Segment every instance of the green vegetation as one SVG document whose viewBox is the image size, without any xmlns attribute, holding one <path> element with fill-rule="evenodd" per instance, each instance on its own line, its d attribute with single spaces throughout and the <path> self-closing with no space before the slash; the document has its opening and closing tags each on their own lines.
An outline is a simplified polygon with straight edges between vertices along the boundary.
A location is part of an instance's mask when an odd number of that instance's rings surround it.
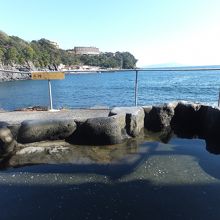
<svg viewBox="0 0 220 220">
<path fill-rule="evenodd" d="M 76 55 L 65 50 L 59 49 L 55 46 L 47 39 L 41 39 L 37 41 L 33 41 L 29 42 L 25 41 L 18 37 L 14 36 L 9 36 L 0 30 L 0 62 L 4 65 L 8 65 L 17 64 L 26 66 L 30 67 L 31 62 L 35 67 L 44 68 L 52 65 L 56 69 L 59 64 L 70 65 L 83 65 L 98 66 L 104 68 L 114 68 L 131 69 L 135 67 L 137 61 L 133 55 L 128 52 L 104 53 L 99 54 L 101 55 Z"/>
</svg>

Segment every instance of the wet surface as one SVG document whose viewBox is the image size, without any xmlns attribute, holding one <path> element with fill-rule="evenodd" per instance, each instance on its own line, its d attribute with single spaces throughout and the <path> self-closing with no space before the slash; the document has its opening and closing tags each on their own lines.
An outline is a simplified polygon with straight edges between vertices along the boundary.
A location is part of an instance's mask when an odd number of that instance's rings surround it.
<svg viewBox="0 0 220 220">
<path fill-rule="evenodd" d="M 120 219 L 219 219 L 220 189 L 220 156 L 207 152 L 205 141 L 200 139 L 181 139 L 174 136 L 167 144 L 158 142 L 156 137 L 130 141 L 125 145 L 105 146 L 74 146 L 61 142 L 55 142 L 46 146 L 45 143 L 38 143 L 38 151 L 33 144 L 19 151 L 4 165 L 0 172 L 0 194 L 2 199 L 0 201 L 1 219 Z M 47 162 L 51 164 L 43 164 Z"/>
</svg>

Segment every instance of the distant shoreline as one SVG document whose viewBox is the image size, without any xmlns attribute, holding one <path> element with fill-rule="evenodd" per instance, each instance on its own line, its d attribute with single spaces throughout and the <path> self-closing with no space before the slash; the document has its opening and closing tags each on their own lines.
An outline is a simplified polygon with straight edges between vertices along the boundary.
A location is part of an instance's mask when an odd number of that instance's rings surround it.
<svg viewBox="0 0 220 220">
<path fill-rule="evenodd" d="M 24 71 L 8 70 L 0 69 L 0 82 L 12 81 L 25 80 L 30 80 L 31 78 L 31 72 L 35 72 L 33 71 Z M 66 76 L 67 75 L 73 75 L 90 74 L 103 73 L 116 72 L 120 72 L 133 71 L 136 69 L 114 69 L 110 68 L 112 69 L 86 69 L 82 70 L 77 69 L 69 70 L 59 70 L 60 72 L 64 72 Z M 41 71 L 44 72 L 46 71 Z"/>
<path fill-rule="evenodd" d="M 167 67 L 161 68 L 163 67 L 157 68 L 142 68 L 124 69 L 114 68 L 116 69 L 111 68 L 107 69 L 97 69 L 91 68 L 85 69 L 78 69 L 66 70 L 62 69 L 57 71 L 63 72 L 67 75 L 76 75 L 104 73 L 125 72 L 132 72 L 138 71 L 145 72 L 149 71 L 154 72 L 162 71 L 163 72 L 170 72 L 168 71 L 177 72 L 183 72 L 204 71 L 220 71 L 220 66 L 187 66 L 185 67 Z M 33 71 L 24 71 L 10 70 L 0 69 L 0 82 L 10 81 L 25 80 L 30 80 L 31 78 L 31 72 L 35 72 Z M 42 70 L 42 72 L 48 71 L 50 70 Z M 54 71 L 49 71 L 52 72 Z"/>
</svg>

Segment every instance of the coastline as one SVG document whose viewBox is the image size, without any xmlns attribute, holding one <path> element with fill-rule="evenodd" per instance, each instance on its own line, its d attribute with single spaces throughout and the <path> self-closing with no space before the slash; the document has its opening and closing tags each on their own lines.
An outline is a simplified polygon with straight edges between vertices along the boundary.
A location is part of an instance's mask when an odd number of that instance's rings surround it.
<svg viewBox="0 0 220 220">
<path fill-rule="evenodd" d="M 23 80 L 30 80 L 31 78 L 31 71 L 25 72 L 27 71 L 23 71 L 9 70 L 0 69 L 0 82 L 12 81 Z M 73 75 L 90 74 L 103 73 L 116 72 L 123 71 L 121 72 L 129 71 L 133 71 L 136 69 L 121 69 L 117 68 L 115 69 L 111 68 L 107 69 L 96 69 L 90 68 L 92 69 L 81 69 L 63 70 L 61 69 L 57 71 L 59 71 L 63 72 L 67 75 Z M 51 70 L 46 70 L 49 71 Z M 45 71 L 44 69 L 43 71 Z"/>
<path fill-rule="evenodd" d="M 12 81 L 19 80 L 27 80 L 31 79 L 31 73 L 29 72 L 18 71 L 10 70 L 4 70 L 0 69 L 0 82 Z"/>
</svg>

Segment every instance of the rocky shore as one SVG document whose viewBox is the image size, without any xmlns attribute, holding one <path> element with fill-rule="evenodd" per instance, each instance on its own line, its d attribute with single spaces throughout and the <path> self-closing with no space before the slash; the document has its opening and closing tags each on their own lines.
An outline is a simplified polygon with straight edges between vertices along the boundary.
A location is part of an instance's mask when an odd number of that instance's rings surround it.
<svg viewBox="0 0 220 220">
<path fill-rule="evenodd" d="M 35 67 L 33 63 L 29 61 L 26 65 L 12 64 L 14 65 L 4 65 L 0 63 L 0 82 L 8 81 L 21 80 L 27 80 L 31 79 L 31 71 L 53 71 L 57 70 L 57 66 L 51 65 L 48 66 L 44 68 L 39 68 Z"/>
<path fill-rule="evenodd" d="M 172 134 L 186 138 L 200 138 L 205 139 L 207 150 L 214 153 L 220 153 L 220 139 L 219 135 L 220 129 L 220 109 L 195 103 L 181 102 L 175 102 L 158 106 L 132 107 L 117 107 L 110 110 L 79 110 L 55 112 L 10 112 L 0 113 L 0 157 L 4 160 L 12 155 L 28 154 L 29 149 L 35 152 L 39 150 L 37 142 L 44 150 L 44 142 L 46 149 L 51 142 L 51 152 L 63 151 L 65 151 L 67 144 L 69 150 L 69 144 L 87 146 L 105 146 L 121 144 L 141 137 L 143 140 L 146 132 L 156 133 L 160 141 L 167 142 L 170 138 Z M 54 145 L 54 141 L 61 141 L 66 144 L 61 144 L 65 147 Z"/>
<path fill-rule="evenodd" d="M 21 80 L 26 80 L 31 79 L 31 73 L 29 72 L 20 71 L 8 70 L 1 70 L 0 68 L 0 82 L 8 81 Z"/>
</svg>

